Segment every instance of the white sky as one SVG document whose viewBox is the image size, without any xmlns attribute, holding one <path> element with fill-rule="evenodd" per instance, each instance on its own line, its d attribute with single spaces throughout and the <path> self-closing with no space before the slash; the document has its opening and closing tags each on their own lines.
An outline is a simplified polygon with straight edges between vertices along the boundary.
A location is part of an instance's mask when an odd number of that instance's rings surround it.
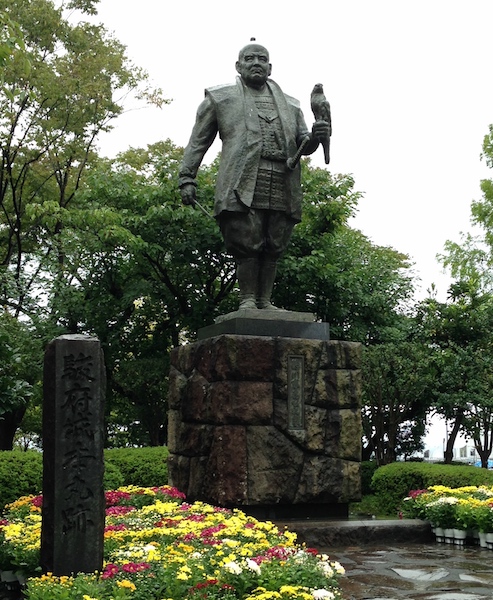
<svg viewBox="0 0 493 600">
<path fill-rule="evenodd" d="M 238 50 L 253 36 L 270 50 L 274 78 L 286 92 L 300 100 L 308 125 L 313 121 L 308 99 L 314 83 L 322 82 L 332 108 L 333 127 L 331 172 L 354 174 L 356 190 L 364 192 L 357 217 L 352 224 L 380 245 L 391 246 L 411 257 L 423 282 L 418 297 L 423 297 L 432 282 L 437 284 L 440 299 L 444 299 L 449 282 L 435 258 L 447 239 L 459 240 L 459 232 L 469 229 L 470 201 L 481 197 L 479 180 L 493 176 L 480 159 L 482 140 L 493 120 L 493 81 L 491 76 L 493 7 L 492 0 L 307 0 L 300 2 L 269 0 L 253 3 L 238 3 L 231 0 L 190 0 L 186 2 L 155 0 L 100 0 L 98 19 L 127 46 L 130 59 L 149 72 L 153 81 L 174 102 L 161 110 L 151 109 L 132 111 L 118 119 L 114 131 L 100 140 L 101 152 L 110 156 L 131 146 L 140 147 L 168 137 L 179 146 L 187 143 L 205 87 L 233 81 Z M 314 157 L 313 164 L 324 167 L 321 148 Z M 211 160 L 220 148 L 216 143 L 205 160 Z"/>
</svg>

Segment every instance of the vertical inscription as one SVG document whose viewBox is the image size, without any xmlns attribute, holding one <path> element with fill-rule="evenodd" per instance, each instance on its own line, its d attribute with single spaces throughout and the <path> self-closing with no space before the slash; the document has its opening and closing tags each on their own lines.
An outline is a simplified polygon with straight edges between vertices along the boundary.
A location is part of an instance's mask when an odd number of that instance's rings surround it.
<svg viewBox="0 0 493 600">
<path fill-rule="evenodd" d="M 288 357 L 288 429 L 299 430 L 305 428 L 304 417 L 304 356 L 292 355 Z"/>
<path fill-rule="evenodd" d="M 94 482 L 88 479 L 88 475 L 94 469 L 97 459 L 95 444 L 95 426 L 93 405 L 96 376 L 93 357 L 80 352 L 76 355 L 71 353 L 62 355 L 63 366 L 61 375 L 63 396 L 60 406 L 61 445 L 63 460 L 62 464 L 64 475 L 61 519 L 63 535 L 73 530 L 84 533 L 90 528 L 95 526 L 93 497 L 95 497 Z"/>
</svg>

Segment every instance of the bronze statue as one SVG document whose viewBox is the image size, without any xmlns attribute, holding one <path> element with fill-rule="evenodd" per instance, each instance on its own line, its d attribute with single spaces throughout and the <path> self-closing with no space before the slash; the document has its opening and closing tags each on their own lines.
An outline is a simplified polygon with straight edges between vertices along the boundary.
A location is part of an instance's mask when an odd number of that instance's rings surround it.
<svg viewBox="0 0 493 600">
<path fill-rule="evenodd" d="M 301 185 L 299 156 L 313 153 L 321 141 L 326 148 L 330 135 L 330 124 L 325 119 L 314 122 L 311 133 L 307 128 L 298 101 L 284 93 L 278 85 L 269 78 L 272 68 L 266 48 L 251 42 L 240 51 L 236 67 L 239 76 L 235 84 L 216 86 L 205 90 L 205 98 L 198 109 L 196 122 L 184 153 L 179 182 L 183 204 L 196 203 L 196 174 L 205 154 L 218 133 L 222 141 L 222 151 L 216 185 L 214 216 L 218 221 L 227 249 L 236 260 L 236 270 L 240 293 L 240 309 L 256 309 L 279 310 L 270 302 L 278 261 L 288 245 L 294 225 L 301 220 Z"/>
</svg>

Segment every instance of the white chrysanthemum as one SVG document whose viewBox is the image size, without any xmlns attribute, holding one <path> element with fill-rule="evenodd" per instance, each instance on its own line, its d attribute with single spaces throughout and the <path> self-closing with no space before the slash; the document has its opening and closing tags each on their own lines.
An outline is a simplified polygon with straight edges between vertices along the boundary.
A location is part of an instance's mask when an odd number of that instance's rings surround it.
<svg viewBox="0 0 493 600">
<path fill-rule="evenodd" d="M 240 574 L 242 573 L 242 569 L 240 565 L 234 561 L 231 561 L 224 564 L 224 568 L 230 572 L 234 574 Z"/>
<path fill-rule="evenodd" d="M 246 561 L 247 566 L 250 570 L 259 575 L 260 575 L 261 571 L 260 565 L 253 560 L 249 558 Z"/>
<path fill-rule="evenodd" d="M 312 590 L 312 595 L 315 600 L 334 600 L 335 596 L 333 592 L 323 589 Z"/>
<path fill-rule="evenodd" d="M 326 562 L 321 562 L 320 564 L 320 568 L 323 573 L 326 577 L 332 577 L 334 574 L 334 570 L 330 564 Z"/>
<path fill-rule="evenodd" d="M 345 573 L 345 569 L 338 561 L 334 561 L 332 564 L 332 566 L 336 572 L 336 573 L 340 575 L 344 575 Z"/>
</svg>

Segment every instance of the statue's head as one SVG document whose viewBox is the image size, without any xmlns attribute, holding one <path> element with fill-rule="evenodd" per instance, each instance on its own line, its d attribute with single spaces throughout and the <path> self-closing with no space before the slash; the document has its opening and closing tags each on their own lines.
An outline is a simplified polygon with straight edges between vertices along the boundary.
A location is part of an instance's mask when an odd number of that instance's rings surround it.
<svg viewBox="0 0 493 600">
<path fill-rule="evenodd" d="M 263 46 L 252 42 L 240 50 L 236 65 L 236 69 L 247 86 L 257 88 L 261 88 L 265 83 L 270 75 L 272 70 L 272 66 L 269 61 L 269 51 Z"/>
</svg>

